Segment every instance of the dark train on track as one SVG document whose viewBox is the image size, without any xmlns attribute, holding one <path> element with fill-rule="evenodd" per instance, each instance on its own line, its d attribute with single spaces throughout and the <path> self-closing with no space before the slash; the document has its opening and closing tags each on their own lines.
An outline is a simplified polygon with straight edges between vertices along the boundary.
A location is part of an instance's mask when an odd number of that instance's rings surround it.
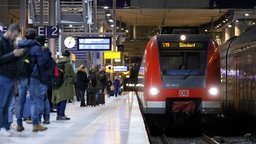
<svg viewBox="0 0 256 144">
<path fill-rule="evenodd" d="M 222 105 L 224 113 L 228 114 L 237 113 L 245 113 L 251 115 L 256 116 L 256 26 L 252 26 L 249 30 L 241 34 L 240 36 L 232 38 L 221 46 L 221 77 Z"/>
<path fill-rule="evenodd" d="M 189 116 L 195 114 L 216 114 L 220 113 L 220 108 L 221 104 L 220 99 L 220 50 L 216 42 L 206 35 L 199 35 L 195 29 L 184 28 L 186 29 L 170 28 L 161 33 L 173 33 L 171 34 L 162 34 L 154 36 L 147 44 L 140 69 L 139 74 L 139 84 L 144 86 L 144 88 L 138 95 L 142 109 L 142 112 L 146 115 L 153 115 L 157 116 L 164 115 L 176 115 L 184 114 Z"/>
</svg>

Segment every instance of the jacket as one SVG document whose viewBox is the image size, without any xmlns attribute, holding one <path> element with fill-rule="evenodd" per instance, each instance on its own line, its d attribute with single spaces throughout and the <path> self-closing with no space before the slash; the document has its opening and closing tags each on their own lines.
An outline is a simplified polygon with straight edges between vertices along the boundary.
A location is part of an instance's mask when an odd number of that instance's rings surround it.
<svg viewBox="0 0 256 144">
<path fill-rule="evenodd" d="M 81 69 L 80 66 L 76 75 L 77 85 L 79 89 L 84 90 L 88 87 L 88 81 L 87 74 L 85 70 L 86 69 Z"/>
<path fill-rule="evenodd" d="M 121 85 L 120 86 L 120 81 L 119 80 L 115 80 L 113 81 L 114 91 L 116 93 L 118 93 L 119 89 Z"/>
<path fill-rule="evenodd" d="M 56 88 L 53 88 L 52 98 L 52 102 L 57 104 L 58 103 L 67 100 L 73 99 L 74 95 L 73 80 L 75 78 L 75 74 L 69 59 L 68 57 L 63 57 L 58 60 L 58 63 L 65 63 L 65 68 L 64 72 L 65 72 L 64 76 L 65 78 L 63 83 L 60 87 Z"/>
<path fill-rule="evenodd" d="M 44 63 L 45 64 L 47 60 L 43 57 L 42 52 L 42 50 L 40 44 L 39 44 L 34 40 L 29 39 L 27 40 L 23 40 L 18 43 L 18 47 L 23 48 L 28 48 L 31 59 L 31 63 L 34 64 L 33 69 L 31 76 L 31 77 L 35 78 L 39 80 L 41 80 L 41 76 L 42 76 L 40 73 L 41 69 L 40 68 L 44 67 Z"/>
<path fill-rule="evenodd" d="M 102 83 L 100 77 L 100 71 L 99 71 L 95 69 L 91 69 L 90 74 L 95 76 L 95 82 L 96 84 L 94 88 L 97 90 L 100 90 L 102 87 Z"/>
<path fill-rule="evenodd" d="M 51 80 L 53 76 L 54 64 L 54 62 L 51 56 L 52 55 L 49 49 L 44 47 L 43 48 L 42 55 L 46 61 L 43 68 L 41 70 L 41 74 L 40 72 L 41 78 L 41 82 L 46 85 L 51 86 L 51 82 L 52 84 Z"/>
<path fill-rule="evenodd" d="M 16 62 L 17 58 L 15 57 L 13 53 L 14 47 L 12 42 L 4 37 L 5 36 L 0 36 L 0 75 L 11 79 L 15 79 L 16 77 L 16 71 L 17 73 L 16 66 Z"/>
</svg>

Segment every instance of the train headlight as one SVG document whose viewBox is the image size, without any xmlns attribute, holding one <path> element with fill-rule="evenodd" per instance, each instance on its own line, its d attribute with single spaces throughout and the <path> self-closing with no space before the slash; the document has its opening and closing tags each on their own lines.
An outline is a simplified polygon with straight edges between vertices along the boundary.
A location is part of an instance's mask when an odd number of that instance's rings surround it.
<svg viewBox="0 0 256 144">
<path fill-rule="evenodd" d="M 186 39 L 186 35 L 181 35 L 180 37 L 181 41 L 185 41 Z"/>
<path fill-rule="evenodd" d="M 149 89 L 151 90 L 149 91 L 151 95 L 155 96 L 156 95 L 160 93 L 160 90 L 157 88 L 153 87 Z"/>
<path fill-rule="evenodd" d="M 209 94 L 213 96 L 216 96 L 218 93 L 218 88 L 214 87 L 211 87 L 208 91 Z"/>
</svg>

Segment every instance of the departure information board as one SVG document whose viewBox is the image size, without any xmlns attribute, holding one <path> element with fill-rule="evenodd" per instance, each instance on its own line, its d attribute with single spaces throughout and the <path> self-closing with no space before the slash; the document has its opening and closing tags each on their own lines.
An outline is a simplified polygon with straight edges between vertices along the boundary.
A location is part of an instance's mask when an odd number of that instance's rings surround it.
<svg viewBox="0 0 256 144">
<path fill-rule="evenodd" d="M 110 37 L 78 37 L 77 39 L 78 43 L 77 41 L 78 46 L 78 50 L 93 51 L 104 51 L 111 50 L 112 43 L 111 45 L 112 38 Z"/>
<path fill-rule="evenodd" d="M 159 44 L 161 49 L 166 49 L 171 48 L 169 49 L 174 48 L 174 49 L 181 48 L 203 48 L 208 45 L 207 44 L 207 43 L 191 42 L 160 42 L 160 44 Z"/>
</svg>

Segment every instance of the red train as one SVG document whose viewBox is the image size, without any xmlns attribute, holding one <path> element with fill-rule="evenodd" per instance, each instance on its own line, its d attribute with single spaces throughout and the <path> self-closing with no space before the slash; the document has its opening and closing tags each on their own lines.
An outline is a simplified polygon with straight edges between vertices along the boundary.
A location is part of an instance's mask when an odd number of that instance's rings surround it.
<svg viewBox="0 0 256 144">
<path fill-rule="evenodd" d="M 196 113 L 207 114 L 215 114 L 220 113 L 220 109 L 221 105 L 220 100 L 220 50 L 216 42 L 209 37 L 210 36 L 195 34 L 161 34 L 153 37 L 147 44 L 139 73 L 139 85 L 144 86 L 144 89 L 140 92 L 138 94 L 141 104 L 143 113 L 148 114 L 175 114 L 184 113 L 191 115 Z"/>
</svg>

